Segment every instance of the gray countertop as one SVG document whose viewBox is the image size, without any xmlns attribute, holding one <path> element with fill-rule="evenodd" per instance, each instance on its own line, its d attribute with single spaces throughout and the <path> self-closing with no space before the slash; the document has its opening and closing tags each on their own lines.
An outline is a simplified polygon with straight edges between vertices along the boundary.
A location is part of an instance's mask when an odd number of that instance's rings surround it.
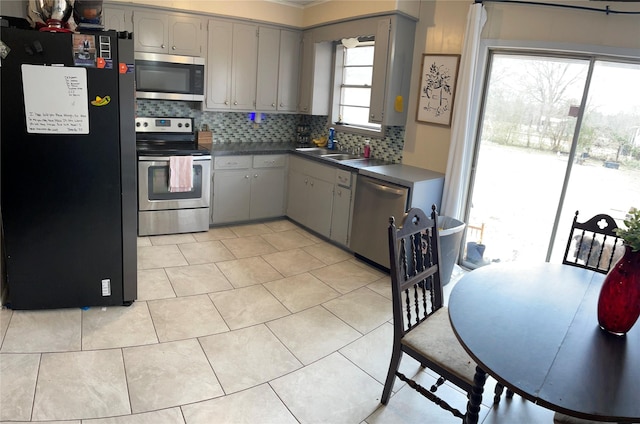
<svg viewBox="0 0 640 424">
<path fill-rule="evenodd" d="M 390 182 L 406 186 L 415 183 L 423 181 L 444 178 L 444 174 L 430 170 L 402 164 L 386 164 L 378 166 L 371 166 L 359 169 L 359 174 L 384 180 Z"/>
<path fill-rule="evenodd" d="M 328 164 L 344 169 L 351 170 L 357 170 L 369 167 L 374 167 L 384 165 L 391 165 L 391 163 L 383 160 L 374 158 L 364 159 L 338 161 L 303 152 L 296 151 L 296 143 L 258 142 L 248 143 L 224 143 L 202 144 L 202 146 L 210 150 L 213 157 L 215 156 L 248 155 L 276 154 L 291 153 L 309 159 Z"/>
<path fill-rule="evenodd" d="M 444 178 L 444 174 L 426 169 L 401 164 L 397 164 L 374 158 L 337 161 L 301 151 L 296 151 L 296 144 L 292 143 L 262 142 L 250 142 L 248 143 L 217 143 L 201 145 L 211 151 L 212 156 L 279 154 L 295 154 L 302 157 L 319 162 L 332 165 L 342 169 L 356 171 L 360 174 L 405 186 L 411 187 L 416 183 L 423 181 Z"/>
</svg>

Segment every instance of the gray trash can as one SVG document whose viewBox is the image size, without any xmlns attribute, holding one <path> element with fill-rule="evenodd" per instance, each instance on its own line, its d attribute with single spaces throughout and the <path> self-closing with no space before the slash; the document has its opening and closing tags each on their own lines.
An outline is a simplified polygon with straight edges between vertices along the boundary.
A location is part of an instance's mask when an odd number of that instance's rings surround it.
<svg viewBox="0 0 640 424">
<path fill-rule="evenodd" d="M 452 273 L 454 265 L 457 261 L 459 254 L 465 223 L 452 217 L 444 216 L 438 216 L 440 242 L 441 260 L 441 278 L 443 286 L 449 283 Z"/>
</svg>

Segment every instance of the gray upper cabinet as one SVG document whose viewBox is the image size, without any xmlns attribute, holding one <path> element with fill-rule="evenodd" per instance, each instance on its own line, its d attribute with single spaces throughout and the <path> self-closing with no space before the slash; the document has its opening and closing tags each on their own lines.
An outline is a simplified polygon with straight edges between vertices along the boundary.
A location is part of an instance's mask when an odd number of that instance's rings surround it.
<svg viewBox="0 0 640 424">
<path fill-rule="evenodd" d="M 302 68 L 299 98 L 299 112 L 316 115 L 329 115 L 331 85 L 333 70 L 333 43 L 345 38 L 365 36 L 374 36 L 375 46 L 369 122 L 392 126 L 404 126 L 406 122 L 413 55 L 413 50 L 415 31 L 415 21 L 402 15 L 389 15 L 361 19 L 322 26 L 305 32 L 303 39 Z"/>
<path fill-rule="evenodd" d="M 256 99 L 256 109 L 263 111 L 274 111 L 293 112 L 297 111 L 300 53 L 301 43 L 300 32 L 266 27 L 259 27 L 257 84 Z"/>
<path fill-rule="evenodd" d="M 402 126 L 406 125 L 408 102 L 413 56 L 413 49 L 415 33 L 415 21 L 399 15 L 378 20 L 375 41 L 374 65 L 370 106 L 370 122 L 393 126 Z"/>
<path fill-rule="evenodd" d="M 332 77 L 331 71 L 332 61 L 332 42 L 314 42 L 314 35 L 312 31 L 308 31 L 303 34 L 301 73 L 300 77 L 298 111 L 300 113 L 314 115 L 328 115 L 331 89 L 330 85 Z"/>
<path fill-rule="evenodd" d="M 256 107 L 258 110 L 271 111 L 276 111 L 278 104 L 278 78 L 279 54 L 274 54 L 280 50 L 280 30 L 266 27 L 259 27 L 258 52 L 258 63 L 257 82 Z"/>
<path fill-rule="evenodd" d="M 125 7 L 109 6 L 105 6 L 102 10 L 102 21 L 105 30 L 127 31 L 131 32 L 133 31 L 132 10 Z"/>
<path fill-rule="evenodd" d="M 232 22 L 209 20 L 208 25 L 208 44 L 207 65 L 206 69 L 207 73 L 207 91 L 206 104 L 207 108 L 218 109 L 230 109 L 231 88 L 232 46 Z"/>
<path fill-rule="evenodd" d="M 280 35 L 279 69 L 278 76 L 278 110 L 295 112 L 297 110 L 300 69 L 301 33 L 297 31 L 281 30 Z"/>
<path fill-rule="evenodd" d="M 136 51 L 193 56 L 203 56 L 202 46 L 203 36 L 202 20 L 199 16 L 184 14 L 169 14 L 165 13 L 135 10 L 133 15 L 134 33 L 134 43 Z"/>
<path fill-rule="evenodd" d="M 258 29 L 255 25 L 216 20 L 209 20 L 208 27 L 208 45 L 207 64 L 208 82 L 206 105 L 207 109 L 232 110 L 255 110 L 258 48 Z"/>
</svg>

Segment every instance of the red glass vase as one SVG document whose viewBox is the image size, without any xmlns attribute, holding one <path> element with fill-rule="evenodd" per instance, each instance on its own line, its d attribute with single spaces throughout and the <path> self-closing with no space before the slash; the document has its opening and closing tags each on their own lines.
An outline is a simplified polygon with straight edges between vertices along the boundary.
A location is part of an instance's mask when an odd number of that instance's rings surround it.
<svg viewBox="0 0 640 424">
<path fill-rule="evenodd" d="M 601 328 L 616 335 L 623 335 L 631 329 L 640 315 L 640 252 L 633 252 L 629 246 L 625 246 L 625 252 L 623 256 L 610 270 L 606 276 L 600 292 L 598 303 L 598 321 Z"/>
</svg>

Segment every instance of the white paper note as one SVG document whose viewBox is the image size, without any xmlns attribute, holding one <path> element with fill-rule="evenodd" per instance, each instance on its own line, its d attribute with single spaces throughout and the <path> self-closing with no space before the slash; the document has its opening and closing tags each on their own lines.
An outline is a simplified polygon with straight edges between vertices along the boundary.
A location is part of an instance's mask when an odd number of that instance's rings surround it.
<svg viewBox="0 0 640 424">
<path fill-rule="evenodd" d="M 22 64 L 22 71 L 27 133 L 54 134 L 89 134 L 88 96 L 86 69 L 81 67 L 65 67 L 32 65 Z"/>
</svg>

